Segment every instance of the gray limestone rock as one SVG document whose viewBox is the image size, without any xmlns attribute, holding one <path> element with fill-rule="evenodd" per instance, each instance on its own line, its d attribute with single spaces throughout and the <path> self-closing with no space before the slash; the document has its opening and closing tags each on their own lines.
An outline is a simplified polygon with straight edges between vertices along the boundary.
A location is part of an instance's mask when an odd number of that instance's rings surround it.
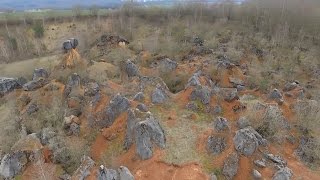
<svg viewBox="0 0 320 180">
<path fill-rule="evenodd" d="M 231 154 L 230 154 L 224 162 L 223 170 L 222 172 L 225 177 L 229 180 L 233 179 L 233 177 L 237 174 L 239 163 L 239 157 L 237 153 L 233 153 Z"/>
</svg>

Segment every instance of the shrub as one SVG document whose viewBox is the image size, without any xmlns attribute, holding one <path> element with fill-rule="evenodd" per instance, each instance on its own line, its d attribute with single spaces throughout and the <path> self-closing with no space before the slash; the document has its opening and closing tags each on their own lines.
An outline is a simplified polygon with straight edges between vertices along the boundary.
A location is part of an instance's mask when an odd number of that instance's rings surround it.
<svg viewBox="0 0 320 180">
<path fill-rule="evenodd" d="M 42 129 L 46 127 L 52 127 L 53 129 L 60 130 L 62 129 L 64 114 L 64 106 L 65 106 L 62 101 L 58 99 L 54 99 L 50 107 L 46 107 L 44 106 L 40 107 L 38 111 L 32 114 L 26 118 L 24 122 L 26 127 L 28 131 L 33 132 L 38 132 Z"/>
<path fill-rule="evenodd" d="M 11 148 L 14 144 L 19 138 L 19 133 L 17 133 L 19 129 L 19 125 L 17 121 L 17 112 L 16 112 L 14 107 L 14 103 L 12 102 L 4 101 L 6 102 L 0 103 L 0 126 L 2 127 L 0 130 L 0 150 L 4 153 L 5 153 L 9 152 Z"/>
<path fill-rule="evenodd" d="M 42 23 L 38 22 L 34 24 L 32 28 L 34 32 L 34 36 L 37 38 L 42 38 L 44 35 L 44 28 Z"/>
<path fill-rule="evenodd" d="M 10 37 L 9 39 L 11 46 L 13 50 L 17 50 L 18 48 L 18 44 L 16 38 Z"/>
</svg>

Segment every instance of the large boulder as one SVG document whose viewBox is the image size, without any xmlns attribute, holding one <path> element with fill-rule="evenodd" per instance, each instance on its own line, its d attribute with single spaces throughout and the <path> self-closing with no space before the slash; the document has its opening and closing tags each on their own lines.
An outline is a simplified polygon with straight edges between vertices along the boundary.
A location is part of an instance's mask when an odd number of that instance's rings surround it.
<svg viewBox="0 0 320 180">
<path fill-rule="evenodd" d="M 282 168 L 275 173 L 272 179 L 275 180 L 290 180 L 293 175 L 293 173 L 291 169 L 287 167 L 283 167 L 285 168 Z"/>
<path fill-rule="evenodd" d="M 288 164 L 287 163 L 282 157 L 278 155 L 274 155 L 269 153 L 270 154 L 265 154 L 265 157 L 274 163 L 275 163 L 280 167 L 284 167 Z"/>
<path fill-rule="evenodd" d="M 222 172 L 225 177 L 229 180 L 233 179 L 233 177 L 237 174 L 239 163 L 239 157 L 237 153 L 233 153 L 229 155 L 224 162 L 223 170 Z"/>
<path fill-rule="evenodd" d="M 200 102 L 203 102 L 201 103 L 206 105 L 210 103 L 211 97 L 211 91 L 209 87 L 205 86 L 197 86 L 192 92 L 190 96 L 190 100 L 194 101 L 197 100 L 202 101 Z"/>
<path fill-rule="evenodd" d="M 221 131 L 225 131 L 225 130 L 229 129 L 229 124 L 227 119 L 222 117 L 217 117 L 214 122 L 214 129 L 219 132 Z"/>
<path fill-rule="evenodd" d="M 72 73 L 74 74 L 71 74 L 68 78 L 67 84 L 65 85 L 64 94 L 65 96 L 69 96 L 71 93 L 73 89 L 77 89 L 80 88 L 81 84 L 81 77 L 76 73 Z"/>
<path fill-rule="evenodd" d="M 135 133 L 136 150 L 141 159 L 145 160 L 151 158 L 153 154 L 152 147 L 153 147 L 153 143 L 159 147 L 162 148 L 166 147 L 165 146 L 166 140 L 164 132 L 158 121 L 152 116 L 143 121 L 141 121 L 136 124 Z"/>
<path fill-rule="evenodd" d="M 209 136 L 207 143 L 207 150 L 211 153 L 215 155 L 219 154 L 225 150 L 226 146 L 227 146 L 226 141 L 224 137 L 214 136 Z"/>
<path fill-rule="evenodd" d="M 63 43 L 63 49 L 66 51 L 73 49 L 75 49 L 78 45 L 79 44 L 77 39 L 73 38 L 71 38 L 69 39 L 64 42 Z"/>
<path fill-rule="evenodd" d="M 100 90 L 100 87 L 98 83 L 94 81 L 92 81 L 87 83 L 86 82 L 84 89 L 84 95 L 86 96 L 90 96 L 90 97 L 94 96 L 98 94 Z"/>
<path fill-rule="evenodd" d="M 120 166 L 117 170 L 112 169 L 108 169 L 101 165 L 97 174 L 97 179 L 100 180 L 134 180 L 134 176 L 131 173 L 128 168 L 124 166 Z"/>
<path fill-rule="evenodd" d="M 36 68 L 34 71 L 33 75 L 32 80 L 37 80 L 41 78 L 47 79 L 49 75 L 47 71 L 43 68 Z"/>
<path fill-rule="evenodd" d="M 72 177 L 72 179 L 74 179 L 85 180 L 90 174 L 91 169 L 92 169 L 95 164 L 95 163 L 91 158 L 87 156 L 83 156 L 81 160 L 81 164 L 79 168 L 75 171 Z"/>
<path fill-rule="evenodd" d="M 129 76 L 127 77 L 131 77 L 138 76 L 139 75 L 139 71 L 137 66 L 130 60 L 128 59 L 125 64 L 125 68 L 126 74 Z"/>
<path fill-rule="evenodd" d="M 151 95 L 151 99 L 152 103 L 157 104 L 161 104 L 165 102 L 168 98 L 168 96 L 165 91 L 162 87 L 158 86 L 159 87 L 156 87 L 154 91 L 153 91 Z"/>
<path fill-rule="evenodd" d="M 120 36 L 116 35 L 107 35 L 105 34 L 101 36 L 99 40 L 97 40 L 97 46 L 100 47 L 111 45 L 119 45 L 119 43 L 129 44 L 129 41 L 126 39 Z"/>
<path fill-rule="evenodd" d="M 165 58 L 161 60 L 160 63 L 160 68 L 163 70 L 161 71 L 169 72 L 167 71 L 172 71 L 176 69 L 178 65 L 178 63 L 168 58 Z"/>
<path fill-rule="evenodd" d="M 145 104 L 141 103 L 139 104 L 138 104 L 136 108 L 141 111 L 144 112 L 148 112 L 148 108 Z"/>
<path fill-rule="evenodd" d="M 266 166 L 266 164 L 265 159 L 261 159 L 263 160 L 255 160 L 254 163 L 257 167 L 261 168 L 265 168 Z"/>
<path fill-rule="evenodd" d="M 258 180 L 262 178 L 262 175 L 261 174 L 258 170 L 254 169 L 252 173 L 254 180 Z"/>
<path fill-rule="evenodd" d="M 38 105 L 35 103 L 30 103 L 26 108 L 26 110 L 27 114 L 31 115 L 33 113 L 38 111 L 39 109 Z"/>
<path fill-rule="evenodd" d="M 278 89 L 274 89 L 270 92 L 269 97 L 269 99 L 274 100 L 279 104 L 282 104 L 284 102 L 283 97 L 281 93 Z"/>
<path fill-rule="evenodd" d="M 109 106 L 106 108 L 103 120 L 100 120 L 97 124 L 101 127 L 107 127 L 111 126 L 117 117 L 122 113 L 128 110 L 130 106 L 130 103 L 128 99 L 124 97 L 119 94 L 115 95 L 110 102 Z"/>
<path fill-rule="evenodd" d="M 138 92 L 133 98 L 134 101 L 143 102 L 145 98 L 145 97 L 143 92 Z"/>
<path fill-rule="evenodd" d="M 145 113 L 138 110 L 128 109 L 127 123 L 126 134 L 124 144 L 124 149 L 128 150 L 134 142 L 135 143 L 136 151 L 139 156 L 143 159 L 148 159 L 152 156 L 153 152 L 153 146 L 155 145 L 161 148 L 165 148 L 166 138 L 164 132 L 157 119 L 149 112 Z"/>
<path fill-rule="evenodd" d="M 17 88 L 21 87 L 18 82 L 18 80 L 14 78 L 10 78 L 0 77 L 0 96 L 12 91 Z"/>
<path fill-rule="evenodd" d="M 246 127 L 250 126 L 250 121 L 245 117 L 240 117 L 238 121 L 237 120 L 237 125 L 239 128 L 240 129 L 246 128 Z"/>
<path fill-rule="evenodd" d="M 68 41 L 63 42 L 63 48 L 66 52 L 67 51 L 72 49 L 72 46 L 71 41 L 67 40 Z"/>
<path fill-rule="evenodd" d="M 186 88 L 192 86 L 196 86 L 194 87 L 199 86 L 201 86 L 201 83 L 199 78 L 202 72 L 200 71 L 199 71 L 195 73 L 191 76 L 191 79 L 190 77 L 186 86 Z"/>
<path fill-rule="evenodd" d="M 33 80 L 28 82 L 23 85 L 23 89 L 26 91 L 32 91 L 40 88 L 49 83 L 48 82 L 46 79 L 39 78 L 41 79 L 35 80 Z"/>
<path fill-rule="evenodd" d="M 117 180 L 119 179 L 119 175 L 117 171 L 113 169 L 102 168 L 102 169 L 100 168 L 98 173 L 97 176 L 98 176 L 97 179 L 100 180 Z"/>
<path fill-rule="evenodd" d="M 118 169 L 119 174 L 120 178 L 120 180 L 134 180 L 134 177 L 131 173 L 128 168 L 124 166 L 120 166 Z"/>
<path fill-rule="evenodd" d="M 134 131 L 135 133 L 135 128 L 136 124 L 138 121 L 136 118 L 135 112 L 131 109 L 128 110 L 127 120 L 126 127 L 127 125 L 126 132 L 126 133 L 124 145 L 124 149 L 128 150 L 134 142 L 134 138 L 135 136 Z"/>
<path fill-rule="evenodd" d="M 220 92 L 225 101 L 230 102 L 234 100 L 239 99 L 238 94 L 238 92 L 236 88 L 222 88 L 221 87 Z"/>
<path fill-rule="evenodd" d="M 286 83 L 283 89 L 283 91 L 287 92 L 293 90 L 301 85 L 298 84 L 301 84 L 297 81 L 292 81 L 294 82 L 290 82 Z"/>
<path fill-rule="evenodd" d="M 237 131 L 236 130 L 236 134 L 233 139 L 234 144 L 237 151 L 245 155 L 245 156 L 249 156 L 253 154 L 259 145 L 266 145 L 266 140 L 257 132 L 251 127 L 246 127 L 248 128 L 241 129 Z"/>
<path fill-rule="evenodd" d="M 0 166 L 0 175 L 7 179 L 10 179 L 21 173 L 25 167 L 28 161 L 27 157 L 25 153 L 21 151 L 16 151 L 18 152 L 15 152 L 7 154 L 2 158 Z"/>
</svg>

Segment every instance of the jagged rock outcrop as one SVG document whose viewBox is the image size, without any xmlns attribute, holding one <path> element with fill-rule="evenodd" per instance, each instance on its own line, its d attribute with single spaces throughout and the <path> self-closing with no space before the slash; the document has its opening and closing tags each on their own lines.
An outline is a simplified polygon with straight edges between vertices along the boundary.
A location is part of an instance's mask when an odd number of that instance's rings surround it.
<svg viewBox="0 0 320 180">
<path fill-rule="evenodd" d="M 120 180 L 134 180 L 134 177 L 131 173 L 128 168 L 124 166 L 120 166 L 118 169 L 119 174 L 120 178 Z"/>
<path fill-rule="evenodd" d="M 37 80 L 33 80 L 28 82 L 23 85 L 23 89 L 26 91 L 32 91 L 40 88 L 49 83 L 48 82 L 46 79 L 39 79 Z"/>
<path fill-rule="evenodd" d="M 134 180 L 134 176 L 131 173 L 128 168 L 124 166 L 120 166 L 117 170 L 105 168 L 104 166 L 100 166 L 99 172 L 97 174 L 97 179 L 100 180 Z"/>
<path fill-rule="evenodd" d="M 237 153 L 233 153 L 231 154 L 230 154 L 224 162 L 224 164 L 222 172 L 225 177 L 229 180 L 233 179 L 233 177 L 237 174 L 239 163 L 239 157 Z"/>
<path fill-rule="evenodd" d="M 128 59 L 125 63 L 125 71 L 129 78 L 131 77 L 138 76 L 139 76 L 139 72 L 138 68 L 132 61 Z"/>
<path fill-rule="evenodd" d="M 216 136 L 210 136 L 208 137 L 207 146 L 207 150 L 211 153 L 215 155 L 219 154 L 225 150 L 226 146 L 227 146 L 226 141 L 224 137 Z"/>
<path fill-rule="evenodd" d="M 261 174 L 258 170 L 254 169 L 252 173 L 254 180 L 258 180 L 262 178 L 262 175 Z"/>
<path fill-rule="evenodd" d="M 219 132 L 222 131 L 228 130 L 229 128 L 229 124 L 227 119 L 222 117 L 217 117 L 214 122 L 214 129 Z"/>
<path fill-rule="evenodd" d="M 47 79 L 49 76 L 48 72 L 43 68 L 36 68 L 33 73 L 32 81 L 33 80 L 39 80 L 41 78 Z"/>
<path fill-rule="evenodd" d="M 86 96 L 90 96 L 90 97 L 94 96 L 98 94 L 100 90 L 100 87 L 98 83 L 94 81 L 90 81 L 92 82 L 85 83 L 84 90 L 84 95 Z"/>
<path fill-rule="evenodd" d="M 264 168 L 266 167 L 266 164 L 265 159 L 261 159 L 263 160 L 255 160 L 254 163 L 257 167 Z"/>
<path fill-rule="evenodd" d="M 168 96 L 163 88 L 159 86 L 157 86 L 154 91 L 153 91 L 151 95 L 151 99 L 152 103 L 157 104 L 161 104 L 165 102 L 168 98 Z"/>
<path fill-rule="evenodd" d="M 33 113 L 38 111 L 39 109 L 38 105 L 35 103 L 30 103 L 26 108 L 27 115 L 28 113 L 29 115 Z"/>
<path fill-rule="evenodd" d="M 178 63 L 168 58 L 165 58 L 160 61 L 160 66 L 161 70 L 165 72 L 169 72 L 174 70 L 178 67 Z"/>
<path fill-rule="evenodd" d="M 246 128 L 246 127 L 250 126 L 250 121 L 245 117 L 240 117 L 238 121 L 237 120 L 237 125 L 239 128 L 240 129 Z"/>
<path fill-rule="evenodd" d="M 283 97 L 281 93 L 278 89 L 273 89 L 270 93 L 269 95 L 269 99 L 275 100 L 278 104 L 282 104 L 284 102 Z"/>
<path fill-rule="evenodd" d="M 76 73 L 74 73 L 69 76 L 67 84 L 65 85 L 64 94 L 66 97 L 70 95 L 73 89 L 77 89 L 80 88 L 81 84 L 81 77 Z"/>
<path fill-rule="evenodd" d="M 122 113 L 128 110 L 130 106 L 130 103 L 128 99 L 124 97 L 119 94 L 118 94 L 114 96 L 110 102 L 108 107 L 105 110 L 104 114 L 104 118 L 98 122 L 98 126 L 101 127 L 107 127 L 111 126 L 117 117 Z"/>
<path fill-rule="evenodd" d="M 139 120 L 140 119 L 137 119 L 135 115 L 134 110 L 130 109 L 128 111 L 127 121 L 126 136 L 125 135 L 124 149 L 128 150 L 134 142 L 134 138 L 135 136 L 134 131 L 136 124 Z"/>
<path fill-rule="evenodd" d="M 133 98 L 134 101 L 143 102 L 145 98 L 145 97 L 143 92 L 138 92 Z"/>
<path fill-rule="evenodd" d="M 79 168 L 75 171 L 72 177 L 72 179 L 84 180 L 90 175 L 90 171 L 93 167 L 95 164 L 95 163 L 91 158 L 87 156 L 83 156 L 81 160 L 81 164 Z"/>
<path fill-rule="evenodd" d="M 275 180 L 290 180 L 293 175 L 293 173 L 291 169 L 287 167 L 283 167 L 285 168 L 282 168 L 275 173 L 272 179 Z"/>
<path fill-rule="evenodd" d="M 197 86 L 192 92 L 190 96 L 190 100 L 194 101 L 197 100 L 201 101 L 203 105 L 204 104 L 207 105 L 207 103 L 208 105 L 211 99 L 211 91 L 209 87 L 205 86 Z"/>
<path fill-rule="evenodd" d="M 140 83 L 139 81 L 139 90 L 140 92 L 144 92 L 145 89 L 153 87 L 151 88 L 158 88 L 165 92 L 169 91 L 169 89 L 164 81 L 159 77 L 144 76 L 140 76 L 139 79 Z"/>
<path fill-rule="evenodd" d="M 165 148 L 166 138 L 163 130 L 157 119 L 149 112 L 148 113 L 144 113 L 137 110 L 136 112 L 131 109 L 128 111 L 127 124 L 127 128 L 124 146 L 125 149 L 129 149 L 134 142 L 136 145 L 136 151 L 140 158 L 144 160 L 152 157 L 153 151 L 153 145 L 156 145 L 161 148 Z"/>
<path fill-rule="evenodd" d="M 221 88 L 220 90 L 220 94 L 221 94 L 225 101 L 230 102 L 234 100 L 239 99 L 238 94 L 238 92 L 236 88 Z"/>
<path fill-rule="evenodd" d="M 287 163 L 282 157 L 278 155 L 274 155 L 269 153 L 270 154 L 265 154 L 265 157 L 274 163 L 275 163 L 280 167 L 284 167 L 288 164 Z"/>
<path fill-rule="evenodd" d="M 0 96 L 4 95 L 5 94 L 21 87 L 21 86 L 18 82 L 18 80 L 14 78 L 10 78 L 0 77 Z"/>
<path fill-rule="evenodd" d="M 291 91 L 300 86 L 300 83 L 297 81 L 292 81 L 294 82 L 290 82 L 286 83 L 283 89 L 283 91 L 287 92 L 290 91 Z"/>
<path fill-rule="evenodd" d="M 266 145 L 266 140 L 257 132 L 251 127 L 246 127 L 248 128 L 241 129 L 237 131 L 236 130 L 236 134 L 233 139 L 234 144 L 237 151 L 245 155 L 246 156 L 252 155 L 255 151 L 259 145 Z"/>
<path fill-rule="evenodd" d="M 97 179 L 100 180 L 118 180 L 119 176 L 118 172 L 116 170 L 104 168 L 103 169 L 99 169 L 99 171 L 97 175 Z"/>
<path fill-rule="evenodd" d="M 148 108 L 145 104 L 139 103 L 141 104 L 138 104 L 136 108 L 140 110 L 142 112 L 148 112 Z"/>
<path fill-rule="evenodd" d="M 49 76 L 47 71 L 43 68 L 37 68 L 36 70 L 35 68 L 33 75 L 32 80 L 26 83 L 22 86 L 25 91 L 32 91 L 40 88 L 44 86 L 50 82 L 47 80 L 48 76 Z"/>
<path fill-rule="evenodd" d="M 75 49 L 78 45 L 79 44 L 78 40 L 74 38 L 71 38 L 69 39 L 64 42 L 63 43 L 63 49 L 66 51 L 73 49 Z"/>
<path fill-rule="evenodd" d="M 190 77 L 192 78 L 189 78 L 188 82 L 185 88 L 187 88 L 191 86 L 201 86 L 201 83 L 199 78 L 202 72 L 200 71 L 199 71 L 195 73 Z"/>
<path fill-rule="evenodd" d="M 1 161 L 0 168 L 0 175 L 7 179 L 10 179 L 21 173 L 25 167 L 28 161 L 27 156 L 24 152 L 20 151 L 18 151 L 16 152 L 11 153 L 4 155 L 4 156 Z"/>
<path fill-rule="evenodd" d="M 137 153 L 143 160 L 151 158 L 151 157 L 153 153 L 152 149 L 153 145 L 151 144 L 155 143 L 158 147 L 163 148 L 165 148 L 166 139 L 164 133 L 164 132 L 158 121 L 152 116 L 151 117 L 146 119 L 146 120 L 138 122 L 136 125 L 135 131 L 135 135 L 136 149 Z"/>
<path fill-rule="evenodd" d="M 105 34 L 101 36 L 100 39 L 97 40 L 97 46 L 99 47 L 114 45 L 119 45 L 119 43 L 122 43 L 129 44 L 129 41 L 126 39 L 120 36 L 116 35 L 107 35 Z"/>
</svg>

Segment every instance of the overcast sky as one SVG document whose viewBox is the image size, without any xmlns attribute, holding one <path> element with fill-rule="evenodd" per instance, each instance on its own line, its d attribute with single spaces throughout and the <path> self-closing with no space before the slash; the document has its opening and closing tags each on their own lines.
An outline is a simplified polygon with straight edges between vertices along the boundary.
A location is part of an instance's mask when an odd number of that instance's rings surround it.
<svg viewBox="0 0 320 180">
<path fill-rule="evenodd" d="M 42 8 L 69 8 L 73 6 L 74 5 L 78 5 L 89 6 L 94 4 L 102 6 L 105 6 L 112 3 L 118 3 L 122 1 L 120 0 L 0 0 L 0 9 L 16 9 L 21 10 L 25 9 Z"/>
</svg>

